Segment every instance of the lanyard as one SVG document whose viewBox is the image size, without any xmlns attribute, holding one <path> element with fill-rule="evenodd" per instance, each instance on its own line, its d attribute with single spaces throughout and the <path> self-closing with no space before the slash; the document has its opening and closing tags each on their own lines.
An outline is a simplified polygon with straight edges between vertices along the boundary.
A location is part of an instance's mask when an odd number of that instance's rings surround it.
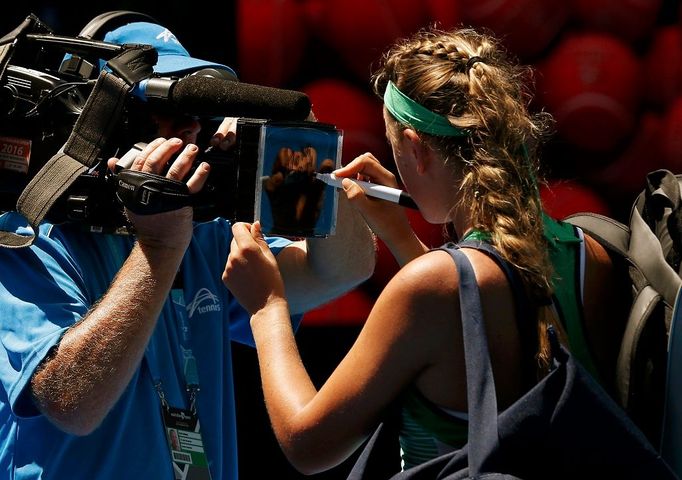
<svg viewBox="0 0 682 480">
<path fill-rule="evenodd" d="M 183 290 L 179 288 L 173 288 L 171 291 L 171 299 L 176 312 L 175 318 L 177 319 L 179 330 L 181 334 L 181 348 L 183 356 L 183 372 L 185 377 L 186 387 L 189 397 L 189 405 L 192 412 L 196 412 L 196 397 L 200 389 L 196 359 L 193 354 L 191 347 L 191 333 L 187 313 Z"/>
<path fill-rule="evenodd" d="M 178 288 L 175 284 L 170 293 L 171 303 L 174 311 L 180 337 L 180 346 L 183 358 L 183 373 L 188 394 L 189 400 L 189 408 L 194 414 L 196 411 L 196 398 L 200 390 L 197 363 L 191 348 L 191 333 L 184 295 L 183 288 Z M 158 360 L 154 351 L 148 347 L 145 352 L 145 357 L 153 379 L 155 387 L 164 407 L 168 407 L 162 387 L 161 376 L 158 367 Z"/>
<path fill-rule="evenodd" d="M 173 475 L 175 480 L 212 480 L 208 460 L 204 447 L 196 406 L 196 401 L 199 390 L 199 382 L 197 364 L 191 348 L 191 334 L 188 314 L 181 282 L 182 277 L 179 271 L 170 293 L 171 305 L 179 334 L 179 341 L 183 359 L 183 371 L 189 404 L 188 410 L 175 408 L 168 404 L 163 390 L 158 360 L 154 349 L 148 346 L 145 352 L 145 358 L 161 402 L 163 423 L 173 468 Z"/>
</svg>

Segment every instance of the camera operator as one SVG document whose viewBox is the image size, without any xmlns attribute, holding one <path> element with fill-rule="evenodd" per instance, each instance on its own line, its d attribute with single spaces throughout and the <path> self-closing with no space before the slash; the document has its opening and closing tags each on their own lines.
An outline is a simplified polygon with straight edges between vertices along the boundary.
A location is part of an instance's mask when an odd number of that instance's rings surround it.
<svg viewBox="0 0 682 480">
<path fill-rule="evenodd" d="M 42 224 L 35 245 L 24 249 L 0 249 L 0 342 L 0 471 L 14 479 L 108 479 L 237 478 L 236 428 L 230 341 L 253 344 L 248 314 L 235 300 L 221 280 L 232 238 L 230 222 L 220 218 L 204 223 L 193 222 L 190 206 L 173 211 L 146 216 L 126 212 L 136 232 L 135 237 L 85 232 L 76 224 Z M 295 241 L 282 238 L 268 238 L 284 278 L 296 328 L 303 312 L 342 294 L 370 276 L 375 262 L 373 237 L 361 216 L 340 198 L 336 235 L 327 238 Z M 159 138 L 149 142 L 130 168 L 186 182 L 191 194 L 201 190 L 210 168 L 204 163 L 190 173 L 199 148 L 195 145 L 200 126 L 195 119 L 158 116 Z M 115 43 L 146 43 L 160 48 L 157 73 L 183 75 L 210 63 L 191 58 L 172 33 L 160 25 L 139 22 L 122 26 L 104 38 Z M 224 121 L 211 142 L 222 148 L 234 143 L 234 122 Z M 17 213 L 0 215 L 1 229 L 22 233 L 25 222 Z"/>
</svg>

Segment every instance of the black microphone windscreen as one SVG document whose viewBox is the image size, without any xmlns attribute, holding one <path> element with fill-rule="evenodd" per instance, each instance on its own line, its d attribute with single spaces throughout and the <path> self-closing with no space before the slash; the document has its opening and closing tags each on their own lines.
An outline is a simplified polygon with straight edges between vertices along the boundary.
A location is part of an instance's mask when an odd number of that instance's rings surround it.
<svg viewBox="0 0 682 480">
<path fill-rule="evenodd" d="M 195 76 L 190 76 L 177 81 L 170 93 L 170 102 L 182 112 L 191 115 L 208 116 L 245 117 L 273 120 L 289 120 L 296 121 L 305 120 L 309 115 L 311 108 L 310 100 L 306 94 L 301 92 L 251 84 L 209 77 Z"/>
</svg>

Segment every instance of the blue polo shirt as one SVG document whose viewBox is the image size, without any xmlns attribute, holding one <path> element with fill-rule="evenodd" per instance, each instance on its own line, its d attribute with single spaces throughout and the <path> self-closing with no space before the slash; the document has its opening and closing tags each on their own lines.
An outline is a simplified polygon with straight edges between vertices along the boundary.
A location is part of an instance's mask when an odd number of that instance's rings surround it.
<svg viewBox="0 0 682 480">
<path fill-rule="evenodd" d="M 39 237 L 32 247 L 12 250 L 0 248 L 0 477 L 18 479 L 173 479 L 173 471 L 161 413 L 160 398 L 154 386 L 155 380 L 160 381 L 167 401 L 172 407 L 188 408 L 179 327 L 186 320 L 191 332 L 191 348 L 196 358 L 200 386 L 197 407 L 205 449 L 213 479 L 236 479 L 238 475 L 235 411 L 231 357 L 231 340 L 253 345 L 247 312 L 237 303 L 223 284 L 221 278 L 232 237 L 229 221 L 219 219 L 195 225 L 193 239 L 183 259 L 180 302 L 166 301 L 143 360 L 123 394 L 99 427 L 90 435 L 82 437 L 66 434 L 51 424 L 32 404 L 27 386 L 35 369 L 68 328 L 83 317 L 89 309 L 105 292 L 130 251 L 133 241 L 130 237 L 84 233 L 75 225 L 41 226 Z M 21 232 L 23 220 L 13 212 L 0 216 L 0 230 Z M 291 242 L 280 238 L 268 240 L 275 253 Z M 296 328 L 301 318 L 296 316 L 293 320 Z"/>
</svg>

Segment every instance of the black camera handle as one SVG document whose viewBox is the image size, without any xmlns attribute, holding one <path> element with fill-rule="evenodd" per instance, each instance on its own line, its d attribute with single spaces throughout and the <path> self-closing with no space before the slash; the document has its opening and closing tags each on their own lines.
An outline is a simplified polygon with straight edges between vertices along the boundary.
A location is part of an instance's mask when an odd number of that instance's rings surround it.
<svg viewBox="0 0 682 480">
<path fill-rule="evenodd" d="M 63 147 L 38 172 L 22 192 L 17 202 L 17 211 L 27 219 L 32 229 L 32 235 L 20 235 L 14 232 L 0 231 L 0 245 L 9 248 L 22 248 L 32 245 L 35 241 L 39 225 L 55 202 L 81 174 L 94 164 L 118 121 L 131 91 L 137 82 L 150 77 L 157 60 L 157 52 L 153 47 L 146 45 L 124 45 L 119 53 L 107 62 L 111 72 L 102 70 L 70 135 Z M 19 40 L 26 37 L 28 31 L 37 27 L 45 28 L 35 17 L 29 16 L 11 35 L 0 38 L 0 73 L 4 73 L 14 48 Z"/>
<path fill-rule="evenodd" d="M 107 60 L 115 56 L 126 48 L 125 46 L 97 40 L 88 39 L 77 37 L 62 36 L 53 34 L 42 34 L 32 33 L 25 36 L 26 40 L 43 44 L 49 47 L 58 47 L 66 53 L 94 55 L 98 58 Z"/>
<path fill-rule="evenodd" d="M 0 38 L 0 79 L 4 76 L 7 67 L 19 43 L 31 32 L 39 31 L 41 32 L 50 31 L 49 27 L 41 22 L 35 15 L 31 14 L 26 17 L 22 23 L 9 33 Z"/>
<path fill-rule="evenodd" d="M 154 174 L 138 171 L 123 169 L 115 176 L 116 186 L 116 197 L 124 206 L 136 214 L 145 215 L 165 212 L 174 210 L 191 205 L 191 198 L 188 188 L 185 183 Z"/>
</svg>

